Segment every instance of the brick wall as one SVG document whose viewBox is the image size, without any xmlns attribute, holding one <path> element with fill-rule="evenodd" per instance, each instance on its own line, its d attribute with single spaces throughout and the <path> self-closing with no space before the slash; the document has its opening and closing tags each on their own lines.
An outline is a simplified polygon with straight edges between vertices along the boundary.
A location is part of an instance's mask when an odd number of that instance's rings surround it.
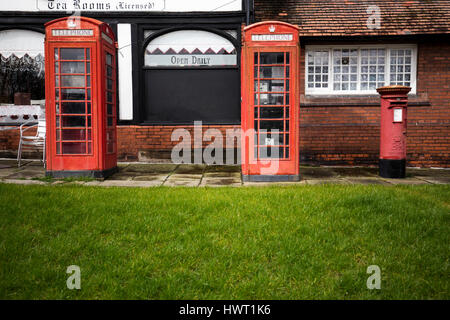
<svg viewBox="0 0 450 320">
<path fill-rule="evenodd" d="M 378 164 L 379 144 L 380 100 L 378 96 L 352 98 L 348 97 L 313 97 L 304 95 L 304 72 L 301 72 L 300 147 L 300 162 L 305 163 L 312 163 L 332 165 L 374 165 Z M 417 94 L 409 98 L 407 152 L 408 166 L 439 167 L 450 167 L 450 55 L 450 45 L 439 43 L 420 43 L 418 47 L 418 83 Z M 158 156 L 158 152 L 166 157 L 170 149 L 178 142 L 170 142 L 170 135 L 175 126 L 155 126 L 149 127 L 127 126 L 119 128 L 119 158 L 131 160 L 137 159 L 139 150 L 150 150 L 152 156 Z M 207 126 L 221 129 L 222 132 L 231 126 Z M 301 59 L 301 70 L 304 70 L 304 55 Z M 186 128 L 192 132 L 192 126 Z"/>
<path fill-rule="evenodd" d="M 312 97 L 304 95 L 304 56 L 301 56 L 301 65 L 300 152 L 300 161 L 306 163 L 357 165 L 374 165 L 378 164 L 379 146 L 379 96 L 357 98 L 341 97 Z M 420 42 L 418 46 L 418 82 L 417 95 L 410 97 L 408 113 L 407 166 L 450 167 L 450 44 L 442 42 Z M 172 147 L 179 142 L 170 139 L 173 130 L 180 126 L 118 126 L 118 155 L 120 160 L 133 161 L 159 157 L 169 158 Z M 0 131 L 0 156 L 12 156 L 17 149 L 18 130 L 12 131 Z M 236 129 L 240 126 L 205 126 L 204 130 L 212 128 L 220 129 L 224 137 L 227 129 Z M 181 126 L 193 134 L 193 126 Z"/>
<path fill-rule="evenodd" d="M 118 126 L 118 157 L 120 160 L 129 161 L 145 160 L 155 158 L 163 158 L 170 159 L 171 150 L 175 145 L 179 144 L 182 140 L 171 141 L 172 132 L 177 129 L 186 129 L 192 138 L 190 145 L 193 153 L 195 148 L 194 141 L 194 126 L 136 126 Z M 212 129 L 219 130 L 223 138 L 222 143 L 224 147 L 234 148 L 238 147 L 237 139 L 227 141 L 227 130 L 236 130 L 240 129 L 240 125 L 204 125 L 202 128 L 202 137 L 207 130 Z M 202 149 L 212 142 L 209 141 L 202 141 Z"/>
<path fill-rule="evenodd" d="M 302 162 L 310 162 L 324 164 L 377 164 L 379 152 L 379 119 L 380 115 L 379 98 L 370 96 L 357 98 L 343 97 L 313 97 L 304 95 L 304 72 L 301 73 L 300 146 L 300 158 Z M 450 167 L 450 65 L 449 44 L 426 42 L 418 43 L 417 94 L 409 97 L 408 118 L 407 157 L 407 166 L 432 167 Z M 305 70 L 304 56 L 301 56 L 301 70 Z"/>
</svg>

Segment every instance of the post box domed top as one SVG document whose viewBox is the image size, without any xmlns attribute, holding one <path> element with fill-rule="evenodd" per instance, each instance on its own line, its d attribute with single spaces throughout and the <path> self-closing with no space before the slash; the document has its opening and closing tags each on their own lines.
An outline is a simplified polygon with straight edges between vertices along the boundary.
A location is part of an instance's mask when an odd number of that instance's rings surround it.
<svg viewBox="0 0 450 320">
<path fill-rule="evenodd" d="M 70 16 L 57 19 L 51 21 L 46 23 L 45 26 L 47 31 L 54 30 L 73 30 L 73 32 L 61 32 L 62 35 L 70 36 L 78 34 L 85 36 L 89 36 L 100 37 L 102 32 L 106 34 L 110 38 L 114 41 L 115 37 L 113 32 L 110 26 L 106 23 L 92 18 L 79 16 Z M 83 33 L 82 30 L 93 30 L 92 34 L 90 33 Z M 80 30 L 79 32 L 75 32 L 75 30 Z"/>
<path fill-rule="evenodd" d="M 376 89 L 378 93 L 382 95 L 385 94 L 406 94 L 410 92 L 411 88 L 411 87 L 399 85 L 391 85 L 382 87 Z"/>
</svg>

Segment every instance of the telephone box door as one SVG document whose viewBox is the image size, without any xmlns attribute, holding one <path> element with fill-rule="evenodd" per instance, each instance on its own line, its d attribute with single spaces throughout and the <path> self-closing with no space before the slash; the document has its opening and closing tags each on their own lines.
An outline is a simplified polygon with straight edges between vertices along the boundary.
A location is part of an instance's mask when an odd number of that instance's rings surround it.
<svg viewBox="0 0 450 320">
<path fill-rule="evenodd" d="M 98 165 L 98 135 L 96 130 L 92 131 L 92 124 L 96 122 L 98 116 L 97 109 L 93 102 L 93 95 L 97 90 L 97 81 L 95 77 L 96 60 L 91 58 L 96 56 L 96 46 L 88 43 L 82 45 L 70 43 L 53 43 L 49 45 L 49 53 L 54 55 L 54 62 L 50 67 L 54 76 L 50 81 L 54 84 L 49 86 L 54 90 L 54 99 L 49 99 L 48 107 L 53 109 L 48 120 L 51 127 L 48 132 L 50 140 L 55 142 L 49 144 L 50 167 L 54 170 L 87 170 Z"/>
<path fill-rule="evenodd" d="M 294 181 L 299 179 L 298 168 L 298 45 L 283 45 L 282 41 L 271 42 L 267 41 L 253 43 L 251 36 L 245 39 L 252 41 L 244 46 L 244 65 L 245 73 L 243 77 L 245 92 L 243 102 L 242 122 L 245 131 L 244 136 L 243 175 L 245 181 Z M 259 35 L 266 29 L 270 30 L 277 29 L 285 36 L 289 34 L 292 40 L 296 38 L 290 29 L 290 34 L 284 25 L 278 27 L 274 22 L 262 24 L 255 32 Z M 283 39 L 283 37 L 275 37 L 273 39 Z M 270 39 L 270 34 L 265 39 Z"/>
</svg>

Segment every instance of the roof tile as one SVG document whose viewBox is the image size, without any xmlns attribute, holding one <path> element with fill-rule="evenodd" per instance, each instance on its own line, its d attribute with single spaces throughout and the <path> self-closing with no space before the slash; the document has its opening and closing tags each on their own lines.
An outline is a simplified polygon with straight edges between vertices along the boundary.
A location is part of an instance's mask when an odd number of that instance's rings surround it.
<svg viewBox="0 0 450 320">
<path fill-rule="evenodd" d="M 337 35 L 348 36 L 349 34 L 368 35 L 428 34 L 437 34 L 450 33 L 450 0 L 352 0 L 255 0 L 255 16 L 257 21 L 276 20 L 288 22 L 300 26 L 300 36 L 311 36 L 316 34 L 333 36 Z M 377 6 L 380 11 L 380 27 L 373 29 L 368 28 L 369 13 L 367 9 L 371 6 Z"/>
</svg>

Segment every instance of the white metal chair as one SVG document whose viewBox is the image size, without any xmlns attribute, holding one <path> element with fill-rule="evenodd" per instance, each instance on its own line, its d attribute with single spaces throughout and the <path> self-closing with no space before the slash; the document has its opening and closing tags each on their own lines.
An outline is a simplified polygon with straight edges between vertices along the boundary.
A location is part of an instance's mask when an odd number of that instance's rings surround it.
<svg viewBox="0 0 450 320">
<path fill-rule="evenodd" d="M 46 131 L 46 127 L 45 114 L 41 112 L 38 118 L 38 124 L 28 126 L 31 123 L 35 123 L 35 120 L 31 120 L 24 123 L 20 126 L 20 137 L 17 158 L 19 168 L 21 164 L 22 152 L 24 149 L 32 149 L 42 151 L 43 155 L 42 160 L 45 168 L 45 155 Z M 26 131 L 34 128 L 37 128 L 35 135 L 25 135 Z"/>
</svg>

